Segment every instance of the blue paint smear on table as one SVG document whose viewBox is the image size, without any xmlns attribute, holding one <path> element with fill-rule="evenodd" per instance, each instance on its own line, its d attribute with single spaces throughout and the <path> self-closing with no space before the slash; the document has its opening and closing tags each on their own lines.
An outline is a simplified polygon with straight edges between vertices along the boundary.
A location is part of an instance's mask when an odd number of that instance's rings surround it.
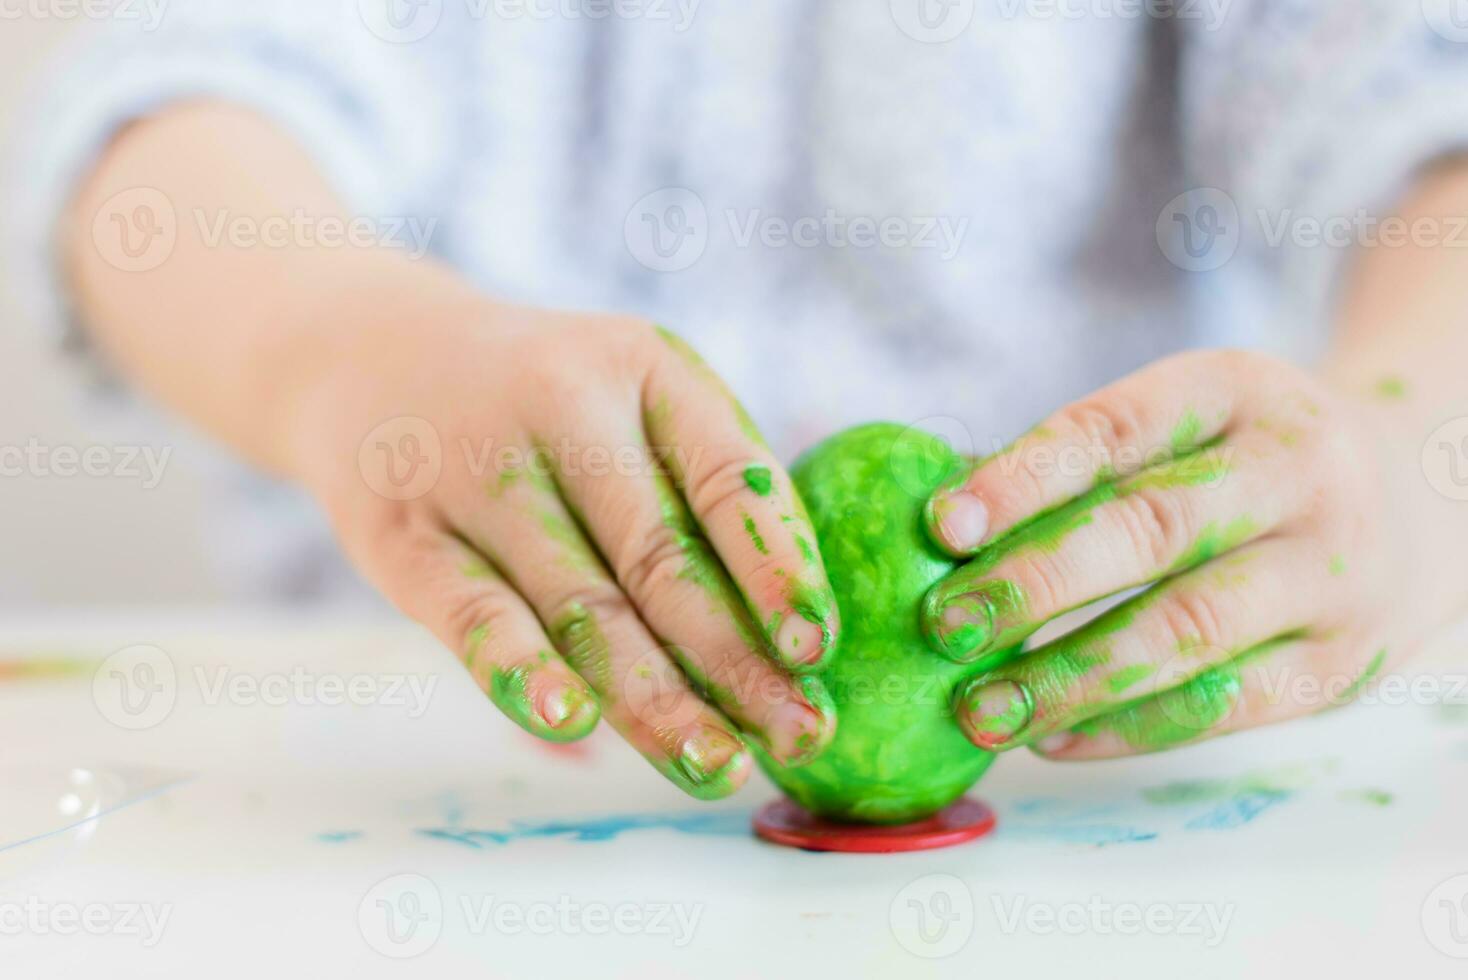
<svg viewBox="0 0 1468 980">
<path fill-rule="evenodd" d="M 1289 800 L 1293 794 L 1282 790 L 1247 790 L 1238 793 L 1204 813 L 1191 819 L 1183 826 L 1188 831 L 1233 829 L 1252 822 L 1264 812 Z"/>
<path fill-rule="evenodd" d="M 681 834 L 724 837 L 747 837 L 750 833 L 750 811 L 731 811 L 609 815 L 585 820 L 529 822 L 513 822 L 508 829 L 481 829 L 454 826 L 417 829 L 416 833 L 429 838 L 448 841 L 479 850 L 488 845 L 505 845 L 517 840 L 544 838 L 561 838 L 579 842 L 602 842 L 614 840 L 628 831 L 670 830 Z"/>
<path fill-rule="evenodd" d="M 318 840 L 324 843 L 345 843 L 359 838 L 363 836 L 363 832 L 359 830 L 348 830 L 346 831 L 328 831 L 317 834 L 316 836 Z"/>
<path fill-rule="evenodd" d="M 1085 802 L 1078 806 L 1076 802 L 1050 797 L 1017 800 L 1009 808 L 1011 816 L 1007 819 L 1001 818 L 998 832 L 1001 837 L 1103 847 L 1112 845 L 1144 843 L 1155 839 L 1160 835 L 1156 829 L 1134 826 L 1126 807 L 1117 804 Z"/>
</svg>

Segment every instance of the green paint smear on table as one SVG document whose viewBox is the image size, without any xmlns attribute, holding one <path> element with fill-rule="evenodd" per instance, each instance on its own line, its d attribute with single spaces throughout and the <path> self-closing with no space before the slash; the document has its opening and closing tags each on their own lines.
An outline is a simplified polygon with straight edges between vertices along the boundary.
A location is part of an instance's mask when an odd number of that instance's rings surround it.
<svg viewBox="0 0 1468 980">
<path fill-rule="evenodd" d="M 1388 807 L 1395 801 L 1395 795 L 1387 791 L 1371 788 L 1364 789 L 1350 790 L 1341 792 L 1341 799 L 1350 802 L 1357 802 L 1379 807 Z"/>
<path fill-rule="evenodd" d="M 1181 780 L 1141 789 L 1138 793 L 1146 803 L 1157 806 L 1179 806 L 1218 802 L 1248 793 L 1294 793 L 1312 784 L 1323 774 L 1334 770 L 1337 764 L 1335 760 L 1325 760 L 1319 763 L 1295 765 L 1251 772 L 1229 778 Z"/>
</svg>

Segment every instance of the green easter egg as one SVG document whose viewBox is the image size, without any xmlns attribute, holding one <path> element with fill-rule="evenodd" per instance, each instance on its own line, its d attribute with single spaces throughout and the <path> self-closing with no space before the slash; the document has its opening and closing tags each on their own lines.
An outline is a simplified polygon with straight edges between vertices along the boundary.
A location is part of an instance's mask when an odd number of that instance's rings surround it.
<svg viewBox="0 0 1468 980">
<path fill-rule="evenodd" d="M 970 744 L 954 720 L 951 705 L 954 689 L 974 668 L 950 662 L 928 647 L 920 627 L 919 610 L 926 591 L 959 564 L 931 543 L 923 524 L 923 508 L 929 494 L 963 464 L 945 442 L 924 432 L 877 422 L 840 433 L 803 454 L 790 473 L 808 509 L 840 612 L 841 629 L 836 648 L 816 674 L 825 684 L 837 708 L 837 735 L 817 759 L 800 767 L 783 767 L 759 752 L 759 763 L 780 788 L 806 809 L 834 820 L 896 824 L 925 818 L 955 800 L 981 777 L 995 756 Z"/>
</svg>

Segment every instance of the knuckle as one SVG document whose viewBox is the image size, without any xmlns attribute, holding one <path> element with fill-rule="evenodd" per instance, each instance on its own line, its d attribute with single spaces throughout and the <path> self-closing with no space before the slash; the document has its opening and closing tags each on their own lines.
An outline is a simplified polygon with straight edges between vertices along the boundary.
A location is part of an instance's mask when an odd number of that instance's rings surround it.
<svg viewBox="0 0 1468 980">
<path fill-rule="evenodd" d="M 1059 418 L 1060 424 L 1073 431 L 1089 447 L 1110 452 L 1125 447 L 1138 445 L 1143 431 L 1142 412 L 1127 398 L 1114 393 L 1104 398 L 1090 398 L 1074 404 L 1061 411 Z"/>
<path fill-rule="evenodd" d="M 1114 514 L 1128 544 L 1152 569 L 1167 568 L 1183 555 L 1192 539 L 1193 525 L 1188 506 L 1180 494 L 1143 488 L 1118 499 Z"/>
<path fill-rule="evenodd" d="M 591 627 L 604 628 L 605 624 L 625 620 L 635 615 L 632 605 L 625 594 L 612 582 L 580 582 L 555 595 L 547 605 L 548 613 L 547 620 L 556 639 L 563 639 L 568 635 L 580 635 L 589 632 Z"/>
<path fill-rule="evenodd" d="M 497 590 L 463 593 L 449 600 L 442 614 L 441 634 L 455 644 L 453 648 L 461 658 L 468 658 L 476 652 L 470 649 L 477 633 L 484 634 L 487 654 L 492 650 L 497 638 L 508 632 L 506 625 L 512 614 L 503 594 Z"/>
<path fill-rule="evenodd" d="M 1027 607 L 1032 618 L 1041 621 L 1073 605 L 1070 577 L 1052 554 L 1044 552 L 1034 552 L 1021 559 L 1014 569 L 1013 576 L 1020 584 L 1024 592 Z"/>
<path fill-rule="evenodd" d="M 996 460 L 988 465 L 980 466 L 969 479 L 968 486 L 985 504 L 990 513 L 992 527 L 1008 527 L 1050 505 L 1050 494 L 1047 488 L 1047 475 L 1057 469 L 1047 447 L 1021 446 L 1015 450 L 1016 455 L 1007 462 Z"/>
<path fill-rule="evenodd" d="M 744 471 L 750 462 L 750 458 L 734 453 L 720 453 L 714 461 L 690 474 L 687 490 L 689 502 L 694 512 L 706 525 L 718 520 L 724 514 L 737 506 L 739 500 L 746 496 L 749 492 L 744 479 Z"/>
<path fill-rule="evenodd" d="M 1163 620 L 1170 640 L 1177 646 L 1187 645 L 1213 648 L 1226 653 L 1232 649 L 1232 639 L 1227 623 L 1227 615 L 1216 592 L 1190 589 L 1184 589 L 1171 596 L 1163 608 Z"/>
<path fill-rule="evenodd" d="M 643 536 L 626 550 L 626 556 L 619 561 L 618 578 L 629 596 L 652 597 L 663 594 L 681 575 L 687 562 L 687 548 L 692 546 L 664 529 Z"/>
</svg>

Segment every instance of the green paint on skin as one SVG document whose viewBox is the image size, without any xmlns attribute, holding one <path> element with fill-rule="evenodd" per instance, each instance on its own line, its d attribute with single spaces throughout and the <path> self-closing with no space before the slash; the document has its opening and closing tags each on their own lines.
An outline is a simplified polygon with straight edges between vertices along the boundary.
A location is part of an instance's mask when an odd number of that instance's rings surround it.
<svg viewBox="0 0 1468 980">
<path fill-rule="evenodd" d="M 758 446 L 768 448 L 763 436 L 751 416 L 721 378 L 686 340 L 659 324 L 655 329 L 665 343 L 671 348 L 687 363 L 713 384 L 727 399 L 735 415 L 736 420 L 743 434 Z"/>
<path fill-rule="evenodd" d="M 1076 531 L 1092 523 L 1096 509 L 1109 502 L 1145 490 L 1164 490 L 1187 486 L 1216 486 L 1229 472 L 1227 460 L 1219 453 L 1206 449 L 1163 463 L 1121 483 L 1100 485 L 1076 500 L 1023 523 L 984 549 L 961 571 L 938 587 L 925 603 L 924 619 L 929 624 L 931 642 L 949 657 L 972 660 L 988 650 L 1018 644 L 1044 624 L 1030 621 L 1027 597 L 1015 582 L 983 579 L 1004 561 L 1022 557 L 1026 548 L 1054 554 Z M 1254 535 L 1253 523 L 1246 518 L 1221 530 L 1212 525 L 1168 572 L 1190 567 L 1231 549 Z M 969 620 L 954 627 L 945 623 L 944 609 L 952 607 L 964 612 Z M 1132 582 L 1127 588 L 1146 583 Z"/>
<path fill-rule="evenodd" d="M 1028 690 L 1020 685 L 1014 685 L 999 710 L 980 714 L 987 694 L 981 684 L 968 688 L 962 709 L 969 718 L 972 731 L 987 744 L 1006 742 L 1016 736 L 1026 728 L 1033 717 L 1034 705 Z"/>
<path fill-rule="evenodd" d="M 1358 677 L 1336 697 L 1331 699 L 1334 705 L 1339 706 L 1349 703 L 1379 674 L 1386 661 L 1388 652 L 1385 648 L 1377 653 Z"/>
<path fill-rule="evenodd" d="M 1215 522 L 1206 526 L 1186 552 L 1168 570 L 1172 573 L 1194 568 L 1238 547 L 1258 535 L 1258 526 L 1250 516 L 1243 516 L 1221 526 Z"/>
<path fill-rule="evenodd" d="M 804 536 L 798 533 L 794 535 L 795 541 L 805 563 L 809 567 L 818 567 L 820 563 L 819 555 L 809 540 Z"/>
<path fill-rule="evenodd" d="M 1188 409 L 1173 430 L 1169 438 L 1170 447 L 1174 453 L 1184 453 L 1197 447 L 1203 428 L 1201 420 L 1194 410 Z"/>
<path fill-rule="evenodd" d="M 472 556 L 460 569 L 462 575 L 466 578 L 473 580 L 493 580 L 498 578 L 497 574 L 492 566 L 482 558 Z"/>
<path fill-rule="evenodd" d="M 1347 566 L 1344 558 L 1340 555 L 1332 555 L 1329 561 L 1329 571 L 1332 576 L 1337 577 L 1344 575 L 1347 570 Z"/>
<path fill-rule="evenodd" d="M 568 664 L 605 698 L 615 691 L 610 646 L 594 615 L 581 604 L 573 604 L 560 618 L 550 624 L 548 634 Z"/>
<path fill-rule="evenodd" d="M 1250 649 L 1231 661 L 1208 668 L 1176 688 L 1134 702 L 1115 711 L 1086 720 L 1070 729 L 1075 733 L 1092 738 L 1108 734 L 1118 737 L 1136 752 L 1153 752 L 1171 748 L 1207 736 L 1231 716 L 1243 689 L 1242 670 L 1249 663 L 1266 655 L 1296 638 L 1291 636 L 1274 640 Z"/>
<path fill-rule="evenodd" d="M 575 687 L 563 687 L 552 703 L 547 706 L 553 717 L 544 717 L 536 708 L 530 690 L 530 678 L 536 667 L 531 664 L 521 664 L 511 668 L 494 667 L 490 674 L 489 697 L 502 712 L 530 734 L 545 740 L 561 743 L 573 741 L 585 736 L 594 728 L 599 718 L 599 711 L 583 690 Z"/>
<path fill-rule="evenodd" d="M 1243 688 L 1238 664 L 1229 663 L 1206 670 L 1178 687 L 1110 713 L 1082 722 L 1071 730 L 1088 737 L 1096 737 L 1108 733 L 1118 736 L 1134 750 L 1142 752 L 1160 751 L 1200 738 L 1229 717 Z"/>
<path fill-rule="evenodd" d="M 1144 490 L 1169 490 L 1184 487 L 1215 487 L 1221 484 L 1232 469 L 1225 454 L 1214 448 L 1208 448 L 1162 462 L 1128 479 L 1117 490 L 1117 497 L 1125 497 Z"/>
<path fill-rule="evenodd" d="M 497 477 L 487 486 L 487 494 L 492 499 L 497 499 L 503 496 L 508 490 L 519 482 L 525 471 L 515 467 L 507 467 L 498 473 Z"/>
<path fill-rule="evenodd" d="M 1135 664 L 1122 668 L 1109 675 L 1106 679 L 1106 685 L 1110 693 L 1118 695 L 1125 693 L 1130 688 L 1152 676 L 1156 671 L 1156 665 L 1150 664 Z"/>
<path fill-rule="evenodd" d="M 489 629 L 487 625 L 479 625 L 470 630 L 465 642 L 465 648 L 462 660 L 468 670 L 473 674 L 477 657 L 484 647 L 489 637 Z"/>
<path fill-rule="evenodd" d="M 766 638 L 761 636 L 749 612 L 748 598 L 733 581 L 708 542 L 699 530 L 689 510 L 668 479 L 660 478 L 654 482 L 664 526 L 672 535 L 685 562 L 679 572 L 680 579 L 698 586 L 709 598 L 711 612 L 727 618 L 741 639 L 751 651 L 767 650 Z"/>
<path fill-rule="evenodd" d="M 815 673 L 830 694 L 839 722 L 827 748 L 799 769 L 780 765 L 756 747 L 756 760 L 782 789 L 808 810 L 836 820 L 897 824 L 930 815 L 957 798 L 983 774 L 995 756 L 972 745 L 952 719 L 953 698 L 971 668 L 934 657 L 920 630 L 919 607 L 928 589 L 958 566 L 925 534 L 922 510 L 927 495 L 947 475 L 932 461 L 945 452 L 953 465 L 962 465 L 938 439 L 905 433 L 902 426 L 878 423 L 841 433 L 812 449 L 791 469 L 795 487 L 806 502 L 844 626 L 833 651 Z"/>
<path fill-rule="evenodd" d="M 1290 448 L 1299 444 L 1301 436 L 1300 430 L 1270 419 L 1257 419 L 1254 424 L 1255 428 L 1264 432 L 1274 434 L 1281 445 Z"/>
<path fill-rule="evenodd" d="M 536 517 L 545 536 L 562 546 L 557 560 L 565 568 L 575 571 L 605 571 L 605 566 L 600 557 L 587 546 L 586 540 L 579 527 L 566 517 L 553 511 L 541 510 Z"/>
<path fill-rule="evenodd" d="M 755 520 L 747 513 L 741 512 L 745 530 L 752 543 L 758 552 L 763 555 L 768 555 L 769 551 L 762 537 L 759 533 Z"/>
<path fill-rule="evenodd" d="M 1404 379 L 1398 376 L 1383 376 L 1377 383 L 1373 391 L 1379 399 L 1389 401 L 1398 401 L 1403 400 L 1409 395 L 1409 385 Z"/>
<path fill-rule="evenodd" d="M 733 749 L 725 763 L 716 766 L 713 761 L 717 756 L 695 741 L 685 741 L 681 745 L 669 746 L 666 755 L 645 753 L 645 757 L 670 781 L 695 799 L 710 801 L 727 797 L 737 789 L 736 778 L 745 767 L 747 757 L 743 752 L 719 739 L 718 749 L 726 750 Z"/>
<path fill-rule="evenodd" d="M 659 395 L 655 402 L 645 413 L 645 424 L 650 433 L 664 433 L 672 419 L 672 406 L 666 395 Z"/>
<path fill-rule="evenodd" d="M 751 465 L 743 470 L 743 478 L 747 487 L 761 497 L 769 496 L 772 491 L 772 473 L 767 467 L 760 465 Z"/>
</svg>

